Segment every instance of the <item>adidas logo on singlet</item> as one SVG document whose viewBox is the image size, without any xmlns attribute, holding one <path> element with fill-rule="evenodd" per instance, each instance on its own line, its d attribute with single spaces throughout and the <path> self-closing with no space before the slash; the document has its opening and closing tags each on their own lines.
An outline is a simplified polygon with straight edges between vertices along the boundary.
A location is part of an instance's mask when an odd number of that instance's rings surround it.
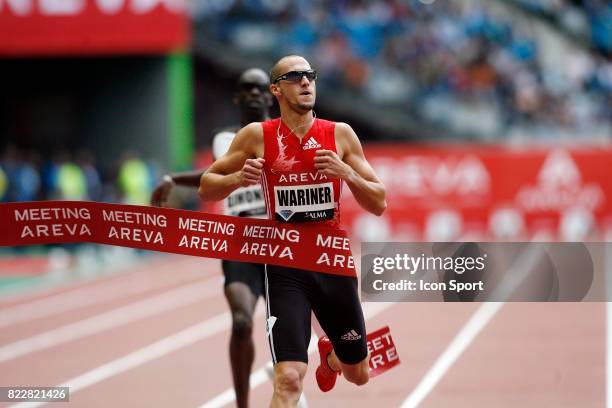
<svg viewBox="0 0 612 408">
<path fill-rule="evenodd" d="M 356 332 L 355 330 L 352 330 L 341 336 L 341 339 L 344 340 L 352 341 L 361 339 L 361 335 Z"/>
<path fill-rule="evenodd" d="M 321 144 L 319 144 L 313 136 L 311 136 L 304 145 L 303 148 L 303 150 L 315 149 L 316 148 L 321 148 Z"/>
</svg>

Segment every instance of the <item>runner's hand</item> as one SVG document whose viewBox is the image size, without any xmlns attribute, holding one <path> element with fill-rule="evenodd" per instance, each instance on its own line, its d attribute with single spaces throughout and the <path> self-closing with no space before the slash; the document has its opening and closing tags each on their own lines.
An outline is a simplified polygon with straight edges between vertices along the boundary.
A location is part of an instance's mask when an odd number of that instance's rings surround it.
<svg viewBox="0 0 612 408">
<path fill-rule="evenodd" d="M 258 158 L 256 159 L 247 159 L 240 173 L 241 186 L 246 186 L 258 184 L 260 180 L 263 169 L 263 163 L 266 161 L 262 158 Z"/>
<path fill-rule="evenodd" d="M 151 205 L 158 207 L 167 207 L 167 199 L 171 190 L 175 183 L 169 175 L 165 175 L 157 186 L 156 186 L 151 195 Z"/>
<path fill-rule="evenodd" d="M 315 166 L 318 170 L 318 172 L 332 178 L 336 178 L 347 179 L 353 170 L 349 165 L 343 162 L 334 151 L 321 149 L 315 152 L 316 155 L 314 159 Z"/>
</svg>

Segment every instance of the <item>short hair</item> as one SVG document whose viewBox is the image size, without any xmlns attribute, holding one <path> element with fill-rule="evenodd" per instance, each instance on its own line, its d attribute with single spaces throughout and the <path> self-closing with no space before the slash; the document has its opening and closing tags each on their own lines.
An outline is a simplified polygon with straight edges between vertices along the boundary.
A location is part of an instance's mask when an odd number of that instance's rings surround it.
<svg viewBox="0 0 612 408">
<path fill-rule="evenodd" d="M 281 65 L 286 59 L 295 58 L 300 58 L 308 62 L 307 59 L 300 55 L 299 55 L 291 54 L 293 55 L 288 55 L 281 58 L 274 64 L 269 73 L 269 77 L 270 83 L 274 83 L 275 79 L 285 73 L 280 71 L 281 67 Z"/>
</svg>

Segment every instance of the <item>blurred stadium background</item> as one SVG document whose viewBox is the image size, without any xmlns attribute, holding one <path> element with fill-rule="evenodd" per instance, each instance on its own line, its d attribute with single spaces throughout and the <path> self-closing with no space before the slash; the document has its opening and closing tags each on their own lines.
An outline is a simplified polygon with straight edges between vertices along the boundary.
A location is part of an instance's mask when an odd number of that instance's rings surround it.
<svg viewBox="0 0 612 408">
<path fill-rule="evenodd" d="M 363 214 L 347 193 L 343 205 L 344 221 L 355 241 L 493 241 L 610 241 L 612 237 L 612 3 L 604 0 L 311 0 L 0 0 L 0 202 L 58 199 L 118 202 L 147 205 L 151 190 L 165 172 L 207 167 L 211 162 L 210 145 L 214 130 L 238 122 L 238 111 L 231 101 L 237 73 L 252 66 L 268 69 L 279 56 L 294 53 L 305 55 L 319 72 L 316 116 L 350 123 L 363 142 L 368 158 L 389 189 L 389 209 L 381 219 Z M 74 244 L 45 247 L 0 248 L 0 385 L 57 385 L 117 358 L 224 310 L 218 263 L 111 247 Z M 483 333 L 478 351 L 460 365 L 422 401 L 423 406 L 605 406 L 606 320 L 604 304 L 542 305 L 505 305 Z M 147 382 L 144 374 L 89 384 L 73 406 L 198 406 L 208 401 L 231 385 L 224 351 L 229 325 L 210 328 L 210 345 L 195 335 L 190 353 L 173 353 L 142 371 L 154 377 Z M 306 384 L 312 406 L 358 406 L 380 397 L 382 406 L 399 406 L 421 383 L 439 355 L 477 309 L 477 305 L 402 305 L 378 311 L 379 326 L 391 322 L 403 363 L 394 378 L 359 391 L 346 387 L 333 396 L 323 396 Z M 110 330 L 87 334 L 87 346 L 72 340 L 44 340 L 48 333 L 152 297 L 213 285 L 215 299 L 194 296 L 147 312 Z M 154 374 L 167 370 L 182 381 L 174 399 L 157 395 L 149 400 L 133 389 L 169 380 Z M 173 206 L 217 212 L 217 206 L 201 206 L 193 191 L 175 189 Z M 87 362 L 71 360 L 87 354 L 82 347 L 104 348 L 107 353 Z M 258 339 L 258 365 L 269 357 L 264 340 Z M 263 406 L 270 389 L 260 391 L 254 406 Z M 483 370 L 484 385 L 478 388 L 474 366 Z M 127 341 L 126 333 L 148 335 L 147 339 Z M 102 287 L 123 288 L 120 292 L 103 294 Z M 224 373 L 208 372 L 212 360 Z M 401 320 L 402 314 L 420 319 Z"/>
</svg>

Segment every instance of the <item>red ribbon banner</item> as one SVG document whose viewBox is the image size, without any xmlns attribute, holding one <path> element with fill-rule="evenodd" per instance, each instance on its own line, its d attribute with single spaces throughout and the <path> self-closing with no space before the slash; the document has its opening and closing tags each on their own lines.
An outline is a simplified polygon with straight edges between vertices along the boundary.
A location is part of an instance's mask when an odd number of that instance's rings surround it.
<svg viewBox="0 0 612 408">
<path fill-rule="evenodd" d="M 367 337 L 367 347 L 370 354 L 369 367 L 369 374 L 371 378 L 375 377 L 392 368 L 400 364 L 399 356 L 396 349 L 388 325 L 382 328 L 368 334 Z"/>
<path fill-rule="evenodd" d="M 183 210 L 151 207 L 76 201 L 45 201 L 0 204 L 0 246 L 13 246 L 58 243 L 88 242 L 245 262 L 265 263 L 345 276 L 357 276 L 346 231 L 306 223 L 298 224 L 286 224 L 275 221 L 235 217 Z"/>
</svg>

